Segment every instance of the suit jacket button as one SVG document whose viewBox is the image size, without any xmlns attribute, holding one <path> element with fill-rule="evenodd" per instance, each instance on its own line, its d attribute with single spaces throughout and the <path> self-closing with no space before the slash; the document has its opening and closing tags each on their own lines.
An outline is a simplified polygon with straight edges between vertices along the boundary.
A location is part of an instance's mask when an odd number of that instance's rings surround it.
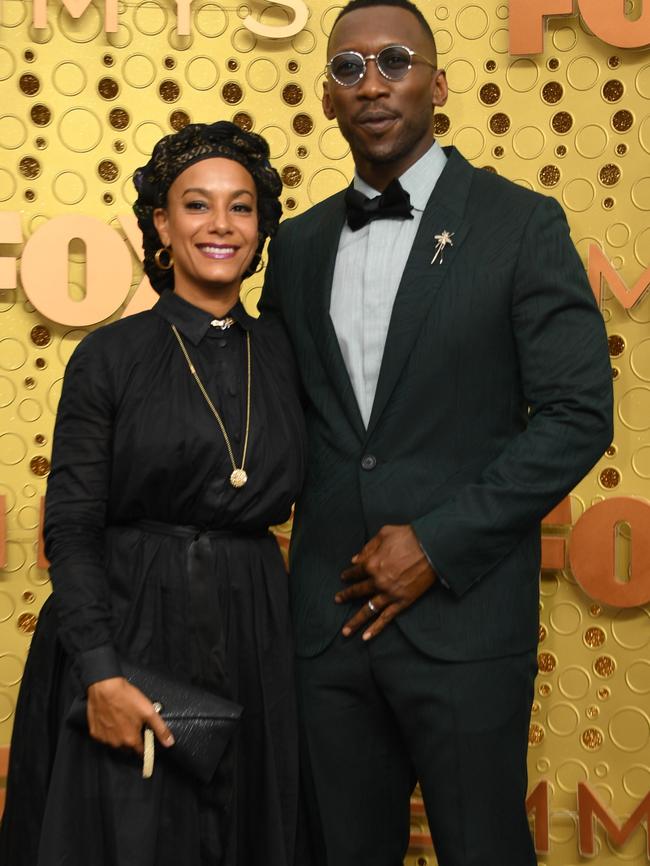
<svg viewBox="0 0 650 866">
<path fill-rule="evenodd" d="M 377 461 L 375 456 L 371 454 L 367 454 L 362 457 L 361 466 L 364 470 L 368 471 L 372 470 L 376 467 Z"/>
</svg>

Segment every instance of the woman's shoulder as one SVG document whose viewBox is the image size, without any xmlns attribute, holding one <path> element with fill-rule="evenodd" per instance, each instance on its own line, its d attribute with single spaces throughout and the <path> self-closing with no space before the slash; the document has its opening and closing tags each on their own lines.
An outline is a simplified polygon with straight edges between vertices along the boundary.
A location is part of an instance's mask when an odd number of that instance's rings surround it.
<svg viewBox="0 0 650 866">
<path fill-rule="evenodd" d="M 158 337 L 162 326 L 160 317 L 151 310 L 146 310 L 106 324 L 85 335 L 75 349 L 67 366 L 80 364 L 93 366 L 114 368 L 118 366 L 130 365 L 139 358 L 150 352 L 151 344 Z"/>
</svg>

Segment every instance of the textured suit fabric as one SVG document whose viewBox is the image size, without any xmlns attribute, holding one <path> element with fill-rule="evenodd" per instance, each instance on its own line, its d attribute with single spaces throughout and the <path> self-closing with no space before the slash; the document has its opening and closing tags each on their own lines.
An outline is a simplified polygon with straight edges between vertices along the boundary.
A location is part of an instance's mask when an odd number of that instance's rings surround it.
<svg viewBox="0 0 650 866">
<path fill-rule="evenodd" d="M 541 518 L 579 481 L 611 442 L 611 375 L 603 322 L 570 237 L 563 211 L 556 202 L 485 171 L 473 169 L 455 148 L 449 148 L 447 164 L 427 205 L 395 300 L 372 412 L 365 430 L 329 314 L 331 284 L 338 241 L 344 221 L 343 192 L 334 195 L 301 216 L 283 223 L 272 245 L 261 308 L 280 314 L 291 336 L 303 383 L 309 446 L 306 482 L 297 506 L 291 549 L 291 580 L 295 637 L 299 656 L 313 656 L 323 651 L 358 604 L 338 606 L 332 601 L 351 556 L 385 524 L 410 524 L 448 587 L 438 582 L 396 620 L 407 638 L 424 653 L 441 660 L 462 661 L 521 653 L 534 648 L 537 638 Z M 437 234 L 445 230 L 455 233 L 441 263 L 431 264 Z"/>
</svg>

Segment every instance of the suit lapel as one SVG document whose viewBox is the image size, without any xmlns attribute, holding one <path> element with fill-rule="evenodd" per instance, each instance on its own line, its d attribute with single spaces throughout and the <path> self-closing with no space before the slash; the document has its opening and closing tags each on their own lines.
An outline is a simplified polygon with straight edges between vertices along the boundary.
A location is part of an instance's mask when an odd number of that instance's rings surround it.
<svg viewBox="0 0 650 866">
<path fill-rule="evenodd" d="M 311 226 L 312 234 L 306 241 L 305 248 L 309 251 L 310 259 L 308 267 L 308 322 L 333 388 L 352 426 L 361 440 L 365 434 L 365 427 L 330 315 L 330 304 L 332 283 L 340 235 L 345 221 L 344 191 L 331 198 L 323 208 L 319 219 Z"/>
<path fill-rule="evenodd" d="M 465 206 L 471 183 L 473 169 L 455 148 L 446 149 L 448 161 L 425 208 L 396 296 L 392 312 L 367 434 L 371 435 L 392 394 L 426 317 L 456 258 L 471 226 L 465 215 Z M 453 232 L 453 246 L 446 245 L 435 263 L 431 264 L 436 248 L 435 236 L 444 231 Z"/>
</svg>

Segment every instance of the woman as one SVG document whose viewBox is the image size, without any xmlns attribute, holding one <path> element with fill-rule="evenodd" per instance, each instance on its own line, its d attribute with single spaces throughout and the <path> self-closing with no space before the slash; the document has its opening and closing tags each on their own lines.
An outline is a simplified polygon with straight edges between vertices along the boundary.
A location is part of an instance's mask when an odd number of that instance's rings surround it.
<svg viewBox="0 0 650 866">
<path fill-rule="evenodd" d="M 252 866 L 294 866 L 297 860 L 297 744 L 286 577 L 278 547 L 267 527 L 286 520 L 302 479 L 303 426 L 290 350 L 277 323 L 248 316 L 238 298 L 242 279 L 256 270 L 265 240 L 278 227 L 280 179 L 269 163 L 266 141 L 229 123 L 194 124 L 159 141 L 148 164 L 136 172 L 136 213 L 143 233 L 146 272 L 161 297 L 153 309 L 101 328 L 84 339 L 68 364 L 56 423 L 52 470 L 47 491 L 45 535 L 54 594 L 42 613 L 23 683 L 17 715 L 0 861 L 15 866 Z M 148 698 L 121 675 L 121 658 L 164 670 L 244 705 L 241 725 L 210 784 L 203 784 L 174 764 L 172 736 Z M 152 778 L 142 779 L 142 726 L 151 726 L 160 743 Z M 88 733 L 64 722 L 74 696 L 86 690 Z"/>
</svg>

